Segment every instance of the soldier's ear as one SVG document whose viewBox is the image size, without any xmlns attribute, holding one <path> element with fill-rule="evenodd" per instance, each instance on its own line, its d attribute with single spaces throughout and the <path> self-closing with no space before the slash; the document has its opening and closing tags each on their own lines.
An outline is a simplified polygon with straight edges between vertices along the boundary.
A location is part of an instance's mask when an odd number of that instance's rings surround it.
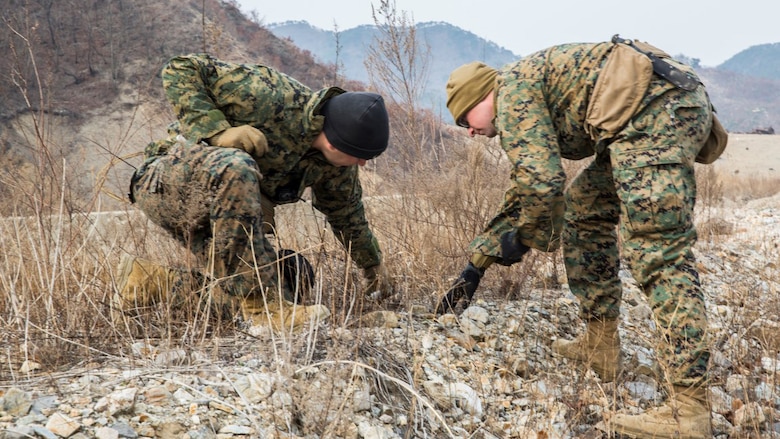
<svg viewBox="0 0 780 439">
<path fill-rule="evenodd" d="M 323 152 L 335 152 L 340 150 L 333 146 L 327 138 L 323 130 L 315 139 L 312 144 L 312 147 Z"/>
<path fill-rule="evenodd" d="M 330 142 L 326 140 L 324 144 L 324 148 L 331 152 L 341 152 L 337 148 L 333 146 Z"/>
<path fill-rule="evenodd" d="M 319 150 L 321 151 L 328 142 L 324 132 L 320 132 L 314 139 L 312 142 L 311 147 L 314 149 Z"/>
</svg>

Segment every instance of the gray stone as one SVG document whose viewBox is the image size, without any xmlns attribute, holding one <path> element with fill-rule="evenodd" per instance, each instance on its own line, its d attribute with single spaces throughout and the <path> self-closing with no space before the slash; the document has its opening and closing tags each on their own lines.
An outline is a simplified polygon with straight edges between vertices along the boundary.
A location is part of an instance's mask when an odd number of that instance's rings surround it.
<svg viewBox="0 0 780 439">
<path fill-rule="evenodd" d="M 12 387 L 2 396 L 2 406 L 3 410 L 12 416 L 24 416 L 29 412 L 32 406 L 32 401 L 30 397 L 27 393 L 20 389 Z"/>
</svg>

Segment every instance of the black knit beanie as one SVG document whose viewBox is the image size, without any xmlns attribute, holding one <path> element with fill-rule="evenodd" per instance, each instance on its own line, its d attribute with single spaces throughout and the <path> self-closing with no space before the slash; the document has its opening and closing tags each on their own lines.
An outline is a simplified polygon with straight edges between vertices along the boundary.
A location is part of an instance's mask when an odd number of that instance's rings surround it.
<svg viewBox="0 0 780 439">
<path fill-rule="evenodd" d="M 336 148 L 342 152 L 361 159 L 370 160 L 380 155 L 387 148 L 389 136 L 389 121 L 383 98 L 378 94 L 366 92 L 346 92 L 335 96 L 326 101 L 322 109 L 321 113 L 325 118 L 323 130 L 329 142 Z"/>
</svg>

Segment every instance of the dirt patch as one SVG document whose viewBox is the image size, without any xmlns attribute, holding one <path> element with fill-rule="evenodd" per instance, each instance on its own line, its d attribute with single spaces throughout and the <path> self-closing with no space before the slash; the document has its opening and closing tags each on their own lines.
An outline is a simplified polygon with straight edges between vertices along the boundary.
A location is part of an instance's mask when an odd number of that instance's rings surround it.
<svg viewBox="0 0 780 439">
<path fill-rule="evenodd" d="M 756 176 L 780 176 L 780 135 L 736 134 L 731 133 L 729 137 L 729 143 L 723 154 L 714 164 L 719 171 L 733 172 L 735 174 L 744 174 Z"/>
</svg>

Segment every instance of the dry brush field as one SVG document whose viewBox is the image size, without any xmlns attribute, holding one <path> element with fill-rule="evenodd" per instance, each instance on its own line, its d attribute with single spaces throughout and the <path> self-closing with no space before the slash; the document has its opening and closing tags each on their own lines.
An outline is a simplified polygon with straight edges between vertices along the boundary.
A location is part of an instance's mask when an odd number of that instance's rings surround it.
<svg viewBox="0 0 780 439">
<path fill-rule="evenodd" d="M 301 250 L 314 265 L 317 279 L 313 298 L 330 307 L 331 317 L 301 333 L 262 331 L 204 311 L 195 299 L 190 306 L 175 307 L 162 303 L 117 323 L 110 318 L 110 298 L 116 287 L 114 268 L 124 252 L 175 265 L 191 259 L 185 251 L 131 207 L 108 213 L 62 211 L 62 215 L 0 220 L 0 437 L 58 436 L 80 438 L 97 437 L 216 438 L 247 437 L 321 438 L 328 437 L 373 438 L 417 437 L 538 438 L 609 437 L 609 414 L 648 407 L 664 397 L 661 384 L 663 366 L 654 360 L 649 334 L 654 324 L 644 298 L 625 271 L 626 304 L 620 328 L 630 368 L 615 384 L 601 383 L 597 376 L 552 356 L 549 345 L 558 337 L 573 338 L 583 329 L 558 254 L 533 253 L 517 266 L 490 268 L 473 307 L 460 316 L 435 317 L 430 311 L 437 296 L 445 291 L 465 261 L 464 247 L 489 217 L 501 197 L 506 182 L 495 175 L 505 166 L 501 154 L 475 145 L 458 158 L 459 168 L 443 166 L 435 178 L 404 185 L 401 197 L 398 182 L 366 179 L 367 206 L 399 293 L 383 304 L 368 303 L 358 294 L 361 277 L 329 233 L 323 219 L 306 204 L 280 208 L 276 245 Z M 725 155 L 713 167 L 699 169 L 700 198 L 697 208 L 700 239 L 696 251 L 707 296 L 713 354 L 711 385 L 714 424 L 718 437 L 780 437 L 780 301 L 778 297 L 780 282 L 780 136 L 734 134 Z"/>
</svg>

